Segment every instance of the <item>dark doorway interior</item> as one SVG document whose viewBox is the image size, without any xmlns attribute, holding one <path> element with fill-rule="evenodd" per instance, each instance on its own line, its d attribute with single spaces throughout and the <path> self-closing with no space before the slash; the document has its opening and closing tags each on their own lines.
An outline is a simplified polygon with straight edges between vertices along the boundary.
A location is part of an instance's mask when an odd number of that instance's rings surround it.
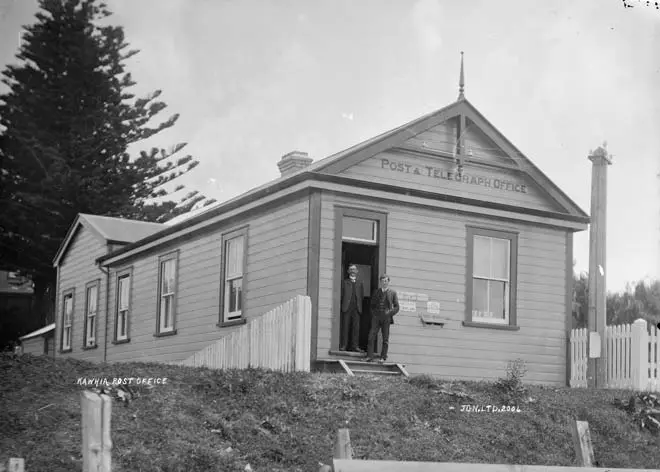
<svg viewBox="0 0 660 472">
<path fill-rule="evenodd" d="M 368 342 L 368 334 L 371 323 L 370 302 L 372 293 L 378 286 L 378 276 L 379 272 L 378 267 L 378 246 L 355 243 L 343 242 L 341 264 L 342 277 L 346 277 L 348 266 L 355 263 L 358 267 L 359 275 L 363 282 L 365 290 L 365 297 L 363 301 L 363 306 L 359 332 L 359 347 L 366 351 Z"/>
</svg>

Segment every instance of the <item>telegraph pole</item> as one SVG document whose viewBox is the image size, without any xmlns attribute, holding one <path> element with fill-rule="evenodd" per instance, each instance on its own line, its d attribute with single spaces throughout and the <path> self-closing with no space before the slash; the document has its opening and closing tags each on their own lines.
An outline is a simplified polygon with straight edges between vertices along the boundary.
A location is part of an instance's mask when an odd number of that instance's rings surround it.
<svg viewBox="0 0 660 472">
<path fill-rule="evenodd" d="M 607 167 L 612 164 L 611 156 L 607 152 L 605 143 L 600 148 L 590 152 L 588 158 L 592 163 L 591 219 L 590 232 L 589 274 L 588 295 L 589 302 L 588 319 L 588 330 L 590 334 L 590 352 L 592 333 L 597 333 L 600 340 L 600 355 L 594 358 L 590 356 L 588 360 L 587 375 L 588 387 L 593 388 L 605 388 L 607 380 L 607 350 L 605 344 L 606 312 L 606 231 L 607 183 Z"/>
</svg>

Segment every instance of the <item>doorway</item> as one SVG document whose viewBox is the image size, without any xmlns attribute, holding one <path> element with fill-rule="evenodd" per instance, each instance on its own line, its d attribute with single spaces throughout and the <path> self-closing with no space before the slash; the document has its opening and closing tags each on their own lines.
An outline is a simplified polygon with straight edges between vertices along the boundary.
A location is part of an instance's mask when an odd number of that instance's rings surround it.
<svg viewBox="0 0 660 472">
<path fill-rule="evenodd" d="M 354 264 L 358 267 L 358 278 L 363 282 L 364 288 L 364 298 L 362 301 L 362 315 L 360 319 L 358 346 L 365 351 L 367 351 L 368 343 L 368 334 L 371 327 L 371 314 L 370 309 L 371 295 L 378 286 L 379 268 L 379 250 L 378 246 L 371 244 L 363 244 L 343 241 L 341 251 L 341 274 L 345 279 L 349 265 Z M 377 350 L 378 339 L 373 347 Z"/>
</svg>

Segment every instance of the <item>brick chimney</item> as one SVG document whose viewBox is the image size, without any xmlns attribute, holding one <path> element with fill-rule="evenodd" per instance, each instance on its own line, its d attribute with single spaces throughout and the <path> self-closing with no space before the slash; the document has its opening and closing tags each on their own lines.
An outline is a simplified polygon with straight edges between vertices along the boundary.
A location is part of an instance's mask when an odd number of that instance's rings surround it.
<svg viewBox="0 0 660 472">
<path fill-rule="evenodd" d="M 307 152 L 293 151 L 282 157 L 280 161 L 277 164 L 282 176 L 289 175 L 299 170 L 309 166 L 313 162 L 313 158 L 309 158 Z"/>
</svg>

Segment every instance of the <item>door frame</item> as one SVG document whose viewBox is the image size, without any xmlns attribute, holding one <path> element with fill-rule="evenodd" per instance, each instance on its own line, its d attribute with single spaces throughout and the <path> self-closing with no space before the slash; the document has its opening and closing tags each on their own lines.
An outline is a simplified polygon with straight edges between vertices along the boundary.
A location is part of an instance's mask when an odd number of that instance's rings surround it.
<svg viewBox="0 0 660 472">
<path fill-rule="evenodd" d="M 331 351 L 338 351 L 339 347 L 340 313 L 341 284 L 345 274 L 341 273 L 343 222 L 343 216 L 353 217 L 369 219 L 377 222 L 377 241 L 376 245 L 378 253 L 378 269 L 380 273 L 377 277 L 386 272 L 387 226 L 387 213 L 359 208 L 346 206 L 335 205 L 334 210 L 334 220 L 335 224 L 334 235 L 334 278 L 333 291 L 332 314 Z"/>
</svg>

